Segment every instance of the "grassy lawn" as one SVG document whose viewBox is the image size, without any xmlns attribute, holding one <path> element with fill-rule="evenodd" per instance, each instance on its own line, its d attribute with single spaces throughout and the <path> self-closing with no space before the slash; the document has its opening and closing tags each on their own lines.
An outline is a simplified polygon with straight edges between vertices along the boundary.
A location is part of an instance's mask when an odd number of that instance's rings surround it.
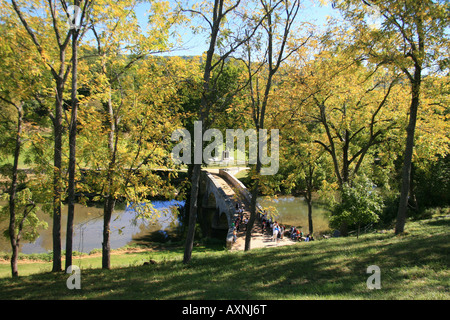
<svg viewBox="0 0 450 320">
<path fill-rule="evenodd" d="M 51 263 L 19 263 L 19 272 L 22 276 L 14 280 L 10 278 L 9 264 L 0 264 L 0 299 L 212 299 L 255 299 L 390 299 L 450 299 L 449 243 L 450 217 L 410 222 L 406 225 L 407 234 L 395 236 L 392 230 L 364 235 L 359 238 L 336 238 L 269 249 L 255 249 L 248 252 L 232 252 L 196 247 L 191 264 L 187 265 L 182 264 L 182 249 L 147 252 L 131 252 L 112 255 L 112 270 L 100 270 L 100 257 L 75 258 L 73 262 L 81 263 L 81 290 L 70 290 L 65 286 L 68 275 L 49 273 Z M 368 290 L 366 283 L 367 279 L 366 268 L 371 265 L 378 265 L 381 271 L 381 290 Z M 150 259 L 156 260 L 158 264 L 142 265 Z"/>
</svg>

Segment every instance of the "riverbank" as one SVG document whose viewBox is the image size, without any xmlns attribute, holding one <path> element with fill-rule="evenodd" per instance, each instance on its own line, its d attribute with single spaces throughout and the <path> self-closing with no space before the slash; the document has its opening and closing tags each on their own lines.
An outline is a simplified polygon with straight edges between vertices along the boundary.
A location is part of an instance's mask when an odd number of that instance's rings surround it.
<svg viewBox="0 0 450 320">
<path fill-rule="evenodd" d="M 407 223 L 405 234 L 396 236 L 392 230 L 367 234 L 359 237 L 334 238 L 292 245 L 269 248 L 253 249 L 249 252 L 212 249 L 202 246 L 194 247 L 192 261 L 188 266 L 182 263 L 182 248 L 166 248 L 165 250 L 117 254 L 112 256 L 112 270 L 101 270 L 94 261 L 99 258 L 74 259 L 75 264 L 81 263 L 81 290 L 68 290 L 66 286 L 68 275 L 49 273 L 47 268 L 37 263 L 19 264 L 20 279 L 0 278 L 0 299 L 99 299 L 255 299 L 427 299 L 450 300 L 450 258 L 448 254 L 450 247 L 450 217 L 441 217 Z M 372 265 L 379 266 L 381 274 L 381 289 L 367 289 L 367 268 Z M 34 269 L 36 273 L 25 277 L 25 267 Z M 2 274 L 10 265 L 2 264 Z M 143 264 L 151 260 L 156 263 Z"/>
</svg>

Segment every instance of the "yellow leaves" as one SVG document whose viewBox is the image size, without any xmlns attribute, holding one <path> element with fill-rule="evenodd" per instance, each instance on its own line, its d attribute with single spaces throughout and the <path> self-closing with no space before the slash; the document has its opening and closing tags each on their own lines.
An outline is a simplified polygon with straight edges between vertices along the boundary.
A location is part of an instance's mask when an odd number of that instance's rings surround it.
<svg viewBox="0 0 450 320">
<path fill-rule="evenodd" d="M 435 160 L 438 155 L 444 156 L 450 153 L 450 127 L 448 107 L 450 99 L 450 95 L 448 90 L 449 80 L 449 76 L 429 76 L 423 82 L 421 100 L 416 128 L 415 145 L 416 150 L 415 159 L 419 160 L 422 159 L 429 161 Z"/>
</svg>

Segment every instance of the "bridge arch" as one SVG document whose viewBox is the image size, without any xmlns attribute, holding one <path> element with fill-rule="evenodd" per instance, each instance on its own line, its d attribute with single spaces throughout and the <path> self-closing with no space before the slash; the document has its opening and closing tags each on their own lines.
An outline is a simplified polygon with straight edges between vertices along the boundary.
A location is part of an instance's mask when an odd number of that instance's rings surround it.
<svg viewBox="0 0 450 320">
<path fill-rule="evenodd" d="M 249 210 L 251 199 L 251 195 L 247 188 L 227 170 L 218 169 L 219 173 L 214 173 L 203 170 L 201 178 L 200 198 L 199 199 L 201 212 L 199 218 L 205 235 L 222 237 L 226 238 L 227 247 L 231 247 L 233 243 L 233 224 L 237 216 L 235 208 L 238 203 L 240 207 L 244 207 L 244 213 L 249 214 Z M 261 212 L 262 208 L 257 204 L 257 212 Z"/>
<path fill-rule="evenodd" d="M 235 210 L 234 192 L 223 179 L 216 175 L 206 171 L 202 171 L 202 184 L 201 193 L 203 193 L 201 202 L 203 226 L 204 229 L 209 228 L 210 230 L 209 234 L 214 233 L 226 237 L 227 246 L 231 246 L 233 238 L 233 226 Z"/>
<path fill-rule="evenodd" d="M 203 210 L 205 210 L 204 215 L 209 216 L 210 226 L 213 229 L 224 230 L 228 230 L 228 217 L 226 213 L 218 207 L 217 203 L 216 196 L 214 192 L 210 191 L 208 196 L 205 198 L 206 202 L 202 206 Z"/>
<path fill-rule="evenodd" d="M 207 201 L 206 206 L 209 207 L 214 207 L 215 209 L 216 205 L 216 200 L 215 196 L 213 192 L 210 192 L 207 198 Z"/>
</svg>

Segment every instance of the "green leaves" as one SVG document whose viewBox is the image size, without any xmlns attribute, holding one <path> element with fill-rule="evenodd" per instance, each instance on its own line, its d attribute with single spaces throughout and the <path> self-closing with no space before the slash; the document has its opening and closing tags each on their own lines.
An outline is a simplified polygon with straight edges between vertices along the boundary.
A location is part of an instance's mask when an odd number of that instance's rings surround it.
<svg viewBox="0 0 450 320">
<path fill-rule="evenodd" d="M 379 215 L 383 209 L 383 201 L 375 186 L 366 176 L 359 176 L 351 184 L 344 184 L 341 188 L 340 193 L 341 197 L 341 201 L 333 207 L 329 225 L 335 228 L 339 228 L 343 222 L 349 225 L 363 225 L 376 222 L 379 220 Z"/>
<path fill-rule="evenodd" d="M 20 233 L 21 238 L 27 241 L 33 242 L 39 235 L 39 229 L 43 228 L 45 229 L 49 226 L 45 221 L 41 221 L 36 214 L 37 210 L 37 206 L 34 201 L 32 192 L 28 187 L 17 192 L 16 195 L 14 204 L 15 206 L 16 220 L 14 233 L 16 237 Z M 9 195 L 5 193 L 2 200 L 8 201 L 8 204 L 0 208 L 0 220 L 9 219 L 9 214 L 10 210 L 9 203 Z M 9 238 L 9 231 L 7 228 L 4 233 L 5 237 Z"/>
</svg>

